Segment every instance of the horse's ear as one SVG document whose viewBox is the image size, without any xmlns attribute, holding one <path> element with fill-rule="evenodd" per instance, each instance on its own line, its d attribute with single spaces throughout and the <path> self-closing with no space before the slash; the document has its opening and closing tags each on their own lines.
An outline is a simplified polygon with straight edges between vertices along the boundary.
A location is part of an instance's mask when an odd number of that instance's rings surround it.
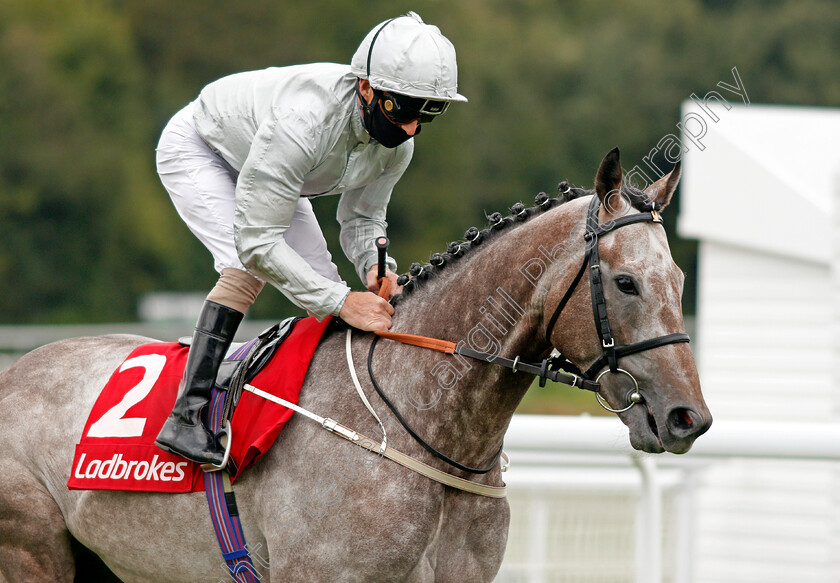
<svg viewBox="0 0 840 583">
<path fill-rule="evenodd" d="M 620 162 L 620 156 L 619 149 L 616 147 L 609 152 L 602 161 L 595 176 L 595 190 L 597 195 L 601 201 L 602 205 L 606 205 L 605 200 L 611 192 L 619 192 L 621 185 L 623 174 Z"/>
<path fill-rule="evenodd" d="M 678 161 L 671 172 L 646 188 L 644 192 L 652 201 L 661 203 L 661 208 L 666 207 L 670 202 L 679 182 L 681 175 L 681 162 Z"/>
</svg>

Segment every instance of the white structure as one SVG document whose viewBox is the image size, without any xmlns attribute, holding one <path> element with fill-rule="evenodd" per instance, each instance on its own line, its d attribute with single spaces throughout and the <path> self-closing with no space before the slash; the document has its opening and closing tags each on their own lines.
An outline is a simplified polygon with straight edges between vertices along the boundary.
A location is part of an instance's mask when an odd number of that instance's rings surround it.
<svg viewBox="0 0 840 583">
<path fill-rule="evenodd" d="M 706 481 L 711 474 L 753 460 L 772 460 L 775 467 L 784 459 L 790 476 L 809 475 L 828 462 L 840 463 L 840 423 L 761 421 L 718 419 L 713 430 L 696 443 L 689 456 L 639 454 L 630 447 L 626 428 L 616 417 L 515 415 L 504 443 L 514 465 L 505 477 L 509 487 L 512 518 L 508 547 L 497 583 L 527 582 L 604 583 L 691 583 L 700 579 L 697 566 L 715 562 L 702 559 L 709 534 L 699 528 Z M 769 569 L 764 558 L 707 580 L 755 580 L 757 571 L 768 581 L 784 581 L 793 568 L 787 567 L 778 573 L 772 571 L 773 561 L 789 561 L 789 555 L 798 553 L 795 562 L 802 563 L 802 548 L 778 549 Z M 824 580 L 826 561 L 815 560 L 813 565 L 798 567 L 803 582 Z M 761 522 L 763 508 L 754 511 Z M 762 545 L 761 537 L 747 544 Z M 743 530 L 743 519 L 734 526 Z M 759 489 L 756 500 L 763 500 Z"/>
<path fill-rule="evenodd" d="M 793 107 L 712 105 L 720 120 L 708 123 L 701 149 L 690 145 L 685 157 L 678 231 L 682 237 L 699 239 L 697 337 L 695 347 L 703 390 L 715 419 L 728 421 L 778 421 L 833 422 L 840 411 L 840 182 L 840 110 Z M 693 581 L 697 583 L 776 582 L 835 583 L 840 580 L 840 464 L 741 460 L 718 464 L 704 474 L 697 496 Z M 683 113 L 699 112 L 697 105 L 687 101 Z"/>
<path fill-rule="evenodd" d="M 511 489 L 512 523 L 508 550 L 497 582 L 638 583 L 837 583 L 840 579 L 840 339 L 840 110 L 707 103 L 714 116 L 692 101 L 684 104 L 681 128 L 694 135 L 671 140 L 662 139 L 669 156 L 681 155 L 684 164 L 678 229 L 682 237 L 699 239 L 697 331 L 691 345 L 697 357 L 703 391 L 716 422 L 688 455 L 636 456 L 629 449 L 625 430 L 615 418 L 515 418 L 505 442 L 514 463 L 505 478 Z"/>
</svg>

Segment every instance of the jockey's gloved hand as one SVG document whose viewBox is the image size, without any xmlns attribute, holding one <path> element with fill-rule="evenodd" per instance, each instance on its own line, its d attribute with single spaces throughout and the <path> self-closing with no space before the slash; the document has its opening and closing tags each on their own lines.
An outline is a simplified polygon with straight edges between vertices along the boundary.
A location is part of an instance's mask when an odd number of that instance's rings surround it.
<svg viewBox="0 0 840 583">
<path fill-rule="evenodd" d="M 394 313 L 394 309 L 388 301 L 370 292 L 350 292 L 347 296 L 338 316 L 351 326 L 364 331 L 387 331 L 392 325 L 391 317 Z"/>
<path fill-rule="evenodd" d="M 378 295 L 380 289 L 380 285 L 377 277 L 378 273 L 378 268 L 374 265 L 368 272 L 366 276 L 366 285 L 368 290 Z M 389 299 L 401 291 L 402 287 L 397 285 L 398 275 L 389 269 L 386 269 L 386 276 L 392 283 L 389 295 Z"/>
</svg>

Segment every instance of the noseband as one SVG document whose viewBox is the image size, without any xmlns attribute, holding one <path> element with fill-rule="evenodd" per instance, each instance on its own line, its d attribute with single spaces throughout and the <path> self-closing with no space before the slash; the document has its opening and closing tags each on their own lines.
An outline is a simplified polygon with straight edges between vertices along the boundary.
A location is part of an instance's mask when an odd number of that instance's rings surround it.
<svg viewBox="0 0 840 583">
<path fill-rule="evenodd" d="M 647 198 L 645 202 L 647 209 L 641 213 L 622 216 L 602 225 L 598 222 L 598 213 L 601 205 L 599 197 L 594 195 L 588 209 L 584 239 L 587 246 L 581 267 L 547 324 L 545 338 L 551 345 L 551 334 L 557 321 L 581 280 L 585 272 L 589 272 L 590 289 L 595 326 L 602 346 L 603 353 L 587 370 L 582 372 L 568 359 L 561 357 L 560 367 L 577 373 L 586 380 L 594 380 L 597 384 L 606 373 L 627 375 L 632 380 L 634 388 L 628 395 L 629 405 L 621 409 L 611 409 L 600 394 L 595 394 L 602 407 L 611 412 L 618 413 L 626 411 L 642 400 L 636 379 L 627 371 L 618 367 L 619 358 L 665 345 L 691 341 L 686 333 L 674 333 L 626 345 L 617 346 L 611 332 L 600 266 L 598 246 L 600 237 L 627 225 L 644 222 L 663 223 L 655 204 Z M 597 374 L 607 364 L 609 368 Z"/>
</svg>

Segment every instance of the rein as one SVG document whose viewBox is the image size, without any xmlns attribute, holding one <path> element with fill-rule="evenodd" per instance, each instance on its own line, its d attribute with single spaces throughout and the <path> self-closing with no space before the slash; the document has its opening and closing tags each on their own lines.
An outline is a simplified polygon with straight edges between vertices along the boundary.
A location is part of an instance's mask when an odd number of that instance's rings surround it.
<svg viewBox="0 0 840 583">
<path fill-rule="evenodd" d="M 446 340 L 411 334 L 376 331 L 369 350 L 367 366 L 370 379 L 376 391 L 408 433 L 425 449 L 435 457 L 460 470 L 476 474 L 486 474 L 494 469 L 503 453 L 503 443 L 499 448 L 491 464 L 485 468 L 474 468 L 460 463 L 450 458 L 426 442 L 408 423 L 393 403 L 385 394 L 375 377 L 372 365 L 374 350 L 380 338 L 386 339 L 450 354 L 454 354 L 509 368 L 515 373 L 520 372 L 536 375 L 540 378 L 540 387 L 544 386 L 547 379 L 597 393 L 599 384 L 576 375 L 551 368 L 556 363 L 553 358 L 544 359 L 539 365 L 520 361 L 519 355 L 512 359 L 480 352 L 465 346 Z M 380 289 L 378 296 L 388 299 L 392 282 L 384 276 L 384 271 L 380 269 L 379 278 Z M 381 253 L 382 247 L 377 243 Z"/>
<path fill-rule="evenodd" d="M 582 378 L 578 375 L 553 368 L 556 361 L 552 358 L 545 359 L 538 364 L 522 361 L 518 355 L 511 359 L 474 350 L 464 345 L 445 340 L 418 335 L 377 331 L 373 333 L 382 338 L 420 347 L 434 350 L 448 354 L 454 354 L 505 367 L 510 369 L 514 372 L 522 372 L 540 377 L 540 386 L 545 386 L 545 381 L 550 380 L 588 391 L 597 392 L 600 385 L 592 381 Z"/>
<path fill-rule="evenodd" d="M 458 469 L 466 472 L 478 474 L 485 474 L 494 469 L 497 464 L 502 453 L 503 445 L 500 446 L 490 466 L 483 469 L 479 469 L 470 467 L 453 460 L 434 448 L 423 439 L 411 428 L 392 402 L 384 393 L 374 376 L 372 366 L 373 355 L 374 349 L 380 338 L 380 336 L 373 338 L 369 352 L 367 365 L 370 378 L 375 389 L 381 398 L 394 414 L 397 419 L 413 438 L 423 447 L 437 458 Z"/>
<path fill-rule="evenodd" d="M 381 337 L 386 339 L 450 354 L 462 356 L 511 369 L 513 373 L 520 372 L 536 375 L 540 378 L 540 387 L 545 386 L 546 379 L 595 392 L 596 396 L 600 384 L 596 381 L 588 380 L 572 373 L 554 369 L 557 361 L 555 357 L 544 359 L 539 365 L 521 361 L 519 355 L 513 359 L 487 354 L 450 341 L 411 334 L 376 331 L 376 335 L 371 344 L 368 356 L 368 373 L 375 390 L 409 434 L 425 449 L 440 460 L 462 471 L 478 474 L 486 474 L 494 469 L 503 453 L 503 444 L 501 445 L 490 466 L 482 469 L 474 468 L 462 464 L 450 458 L 426 442 L 407 422 L 392 402 L 384 393 L 374 375 L 372 365 L 374 349 Z"/>
</svg>

